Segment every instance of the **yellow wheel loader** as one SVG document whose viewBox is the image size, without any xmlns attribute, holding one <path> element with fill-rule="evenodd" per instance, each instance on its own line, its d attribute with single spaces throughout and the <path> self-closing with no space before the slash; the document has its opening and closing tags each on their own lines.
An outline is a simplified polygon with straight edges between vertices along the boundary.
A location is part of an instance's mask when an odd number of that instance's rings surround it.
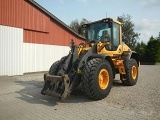
<svg viewBox="0 0 160 120">
<path fill-rule="evenodd" d="M 101 20 L 82 25 L 80 31 L 85 35 L 86 39 L 85 43 L 81 43 L 75 46 L 74 41 L 71 41 L 70 46 L 71 50 L 70 50 L 69 54 L 63 57 L 59 60 L 53 63 L 50 68 L 48 73 L 44 75 L 44 86 L 41 92 L 42 95 L 58 96 L 62 99 L 65 99 L 70 96 L 71 92 L 80 84 L 82 85 L 83 89 L 87 96 L 94 100 L 100 100 L 106 97 L 109 93 L 111 89 L 112 85 L 114 79 L 116 74 L 120 74 L 120 79 L 124 85 L 131 86 L 135 85 L 137 81 L 138 77 L 138 68 L 140 64 L 139 58 L 137 53 L 131 50 L 126 44 L 122 42 L 122 26 L 123 24 L 118 21 L 114 20 L 110 18 L 106 18 Z"/>
</svg>

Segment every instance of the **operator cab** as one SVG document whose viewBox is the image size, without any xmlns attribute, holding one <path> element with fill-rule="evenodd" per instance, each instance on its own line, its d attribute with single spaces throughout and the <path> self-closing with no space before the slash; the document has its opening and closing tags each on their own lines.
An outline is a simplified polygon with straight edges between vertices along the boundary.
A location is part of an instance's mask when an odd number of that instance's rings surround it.
<svg viewBox="0 0 160 120">
<path fill-rule="evenodd" d="M 87 40 L 87 42 L 99 42 L 97 41 L 104 42 L 109 42 L 110 44 L 110 49 L 105 48 L 110 51 L 114 51 L 117 50 L 117 49 L 120 44 L 120 28 L 121 30 L 120 25 L 122 24 L 117 21 L 116 23 L 113 19 L 109 18 L 105 18 L 107 19 L 103 19 L 99 21 L 94 22 L 87 24 L 85 24 L 81 27 L 85 30 L 83 30 L 85 35 L 85 37 Z"/>
</svg>

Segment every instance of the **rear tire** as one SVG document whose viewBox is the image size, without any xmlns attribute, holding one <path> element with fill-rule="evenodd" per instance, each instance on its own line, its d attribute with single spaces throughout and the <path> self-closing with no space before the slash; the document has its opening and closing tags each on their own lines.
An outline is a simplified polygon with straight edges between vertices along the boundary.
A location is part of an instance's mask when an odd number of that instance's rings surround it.
<svg viewBox="0 0 160 120">
<path fill-rule="evenodd" d="M 101 58 L 94 58 L 90 60 L 89 60 L 84 67 L 82 75 L 82 83 L 84 90 L 87 95 L 88 96 L 94 100 L 100 100 L 106 97 L 109 93 L 112 85 L 113 79 L 112 70 L 111 66 L 108 61 L 105 60 Z"/>
<path fill-rule="evenodd" d="M 129 62 L 129 65 L 128 70 L 126 67 L 126 80 L 122 80 L 122 83 L 127 86 L 132 86 L 136 84 L 137 83 L 138 75 L 138 65 L 136 60 L 132 58 L 131 58 Z"/>
</svg>

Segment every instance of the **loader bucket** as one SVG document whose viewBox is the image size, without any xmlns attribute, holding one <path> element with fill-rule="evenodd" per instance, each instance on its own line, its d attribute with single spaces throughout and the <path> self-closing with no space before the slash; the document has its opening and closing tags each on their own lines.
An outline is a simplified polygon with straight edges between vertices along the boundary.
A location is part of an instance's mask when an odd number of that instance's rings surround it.
<svg viewBox="0 0 160 120">
<path fill-rule="evenodd" d="M 56 97 L 58 96 L 60 99 L 64 99 L 68 97 L 69 97 L 70 93 L 69 86 L 70 81 L 68 77 L 68 75 L 60 76 L 45 74 L 44 77 L 44 86 L 41 92 L 42 95 L 47 95 L 51 96 Z"/>
</svg>

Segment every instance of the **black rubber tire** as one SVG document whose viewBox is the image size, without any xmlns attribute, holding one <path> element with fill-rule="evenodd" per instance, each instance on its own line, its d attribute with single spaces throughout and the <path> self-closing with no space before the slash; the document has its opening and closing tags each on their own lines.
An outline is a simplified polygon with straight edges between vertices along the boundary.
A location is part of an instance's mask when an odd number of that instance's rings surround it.
<svg viewBox="0 0 160 120">
<path fill-rule="evenodd" d="M 51 65 L 51 66 L 49 70 L 49 74 L 52 75 L 56 75 L 58 71 L 58 68 L 60 64 L 60 60 L 59 60 L 55 62 Z"/>
<path fill-rule="evenodd" d="M 82 85 L 87 96 L 94 100 L 100 100 L 106 97 L 109 93 L 112 86 L 113 81 L 113 77 L 112 77 L 113 75 L 111 66 L 109 62 L 101 58 L 94 58 L 90 60 L 89 60 L 84 67 L 82 75 Z M 109 74 L 108 73 L 109 77 L 109 80 L 107 88 L 103 89 L 101 89 L 98 82 L 98 78 L 99 74 L 102 69 L 103 69 L 107 70 Z"/>
<path fill-rule="evenodd" d="M 59 69 L 59 65 L 62 64 L 63 64 L 63 63 L 67 57 L 68 56 L 65 56 L 63 57 L 59 60 L 53 63 L 50 68 L 49 70 L 49 74 L 52 75 L 57 75 L 57 73 Z"/>
<path fill-rule="evenodd" d="M 136 84 L 137 83 L 138 75 L 138 65 L 136 60 L 132 58 L 131 58 L 129 62 L 129 66 L 127 70 L 127 68 L 125 69 L 126 71 L 126 80 L 122 80 L 122 83 L 127 86 L 132 86 Z M 134 79 L 132 76 L 133 72 L 132 74 L 132 67 L 134 66 L 136 70 L 136 76 Z"/>
</svg>

